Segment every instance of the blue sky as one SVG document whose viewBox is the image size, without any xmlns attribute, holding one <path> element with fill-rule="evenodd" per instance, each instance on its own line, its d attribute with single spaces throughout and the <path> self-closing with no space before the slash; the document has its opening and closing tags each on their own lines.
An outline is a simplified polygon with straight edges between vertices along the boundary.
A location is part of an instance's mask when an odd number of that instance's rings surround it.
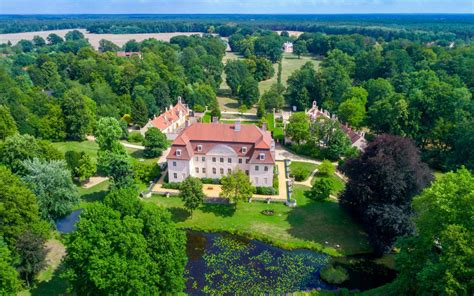
<svg viewBox="0 0 474 296">
<path fill-rule="evenodd" d="M 165 14 L 186 13 L 216 13 L 269 14 L 274 13 L 281 14 L 302 13 L 306 14 L 341 13 L 474 13 L 474 0 L 48 0 L 0 0 L 0 14 L 75 14 L 94 13 L 101 14 L 105 13 L 110 14 L 118 13 L 122 14 L 129 13 L 161 13 Z"/>
</svg>

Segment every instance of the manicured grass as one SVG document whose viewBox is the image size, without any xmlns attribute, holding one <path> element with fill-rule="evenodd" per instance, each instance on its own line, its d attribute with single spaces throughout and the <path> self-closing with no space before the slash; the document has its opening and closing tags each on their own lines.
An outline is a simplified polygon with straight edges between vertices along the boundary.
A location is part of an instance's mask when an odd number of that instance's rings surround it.
<svg viewBox="0 0 474 296">
<path fill-rule="evenodd" d="M 99 148 L 96 142 L 92 141 L 85 141 L 81 142 L 73 141 L 67 141 L 65 142 L 59 142 L 53 143 L 54 147 L 64 154 L 68 151 L 72 151 L 81 152 L 83 151 L 91 157 L 95 162 L 97 159 L 97 152 Z M 156 163 L 159 158 L 154 158 L 148 159 L 143 156 L 144 151 L 139 149 L 129 148 L 126 147 L 127 152 L 135 159 L 144 159 L 145 162 L 150 163 Z"/>
<path fill-rule="evenodd" d="M 318 166 L 317 164 L 310 163 L 304 162 L 292 161 L 290 165 L 290 175 L 293 176 L 300 176 L 295 178 L 296 181 L 304 181 L 308 179 L 308 178 L 311 174 Z"/>
<path fill-rule="evenodd" d="M 169 209 L 180 228 L 190 228 L 203 231 L 228 232 L 260 240 L 286 249 L 305 248 L 323 252 L 333 255 L 357 254 L 371 251 L 366 235 L 362 230 L 345 212 L 341 210 L 336 202 L 315 202 L 308 199 L 304 196 L 304 191 L 309 189 L 309 187 L 295 185 L 293 198 L 297 199 L 298 207 L 290 208 L 281 203 L 274 203 L 268 204 L 261 202 L 246 203 L 242 202 L 235 207 L 233 205 L 205 204 L 193 212 L 192 216 L 183 206 L 182 201 L 177 197 L 154 196 L 146 201 L 157 204 Z M 275 210 L 275 216 L 266 216 L 260 213 L 264 210 Z M 340 244 L 340 248 L 335 247 Z"/>
<path fill-rule="evenodd" d="M 286 85 L 288 79 L 294 71 L 298 70 L 302 66 L 307 62 L 312 62 L 315 66 L 316 70 L 319 65 L 320 61 L 315 59 L 314 57 L 308 56 L 302 56 L 299 60 L 297 56 L 290 53 L 284 53 L 282 60 L 282 84 Z M 259 83 L 259 88 L 261 95 L 265 91 L 269 89 L 271 85 L 277 82 L 278 65 L 276 62 L 274 65 L 275 73 L 274 77 Z"/>
<path fill-rule="evenodd" d="M 62 153 L 66 153 L 67 151 L 84 152 L 88 155 L 93 159 L 96 160 L 97 156 L 97 152 L 99 148 L 96 142 L 94 141 L 84 141 L 80 142 L 74 141 L 69 141 L 65 142 L 56 142 L 51 144 Z"/>
<path fill-rule="evenodd" d="M 80 204 L 76 207 L 78 209 L 83 208 L 85 203 L 93 202 L 102 200 L 108 192 L 109 191 L 110 181 L 107 180 L 92 187 L 86 189 L 82 187 L 78 186 L 78 189 L 81 200 Z"/>
</svg>

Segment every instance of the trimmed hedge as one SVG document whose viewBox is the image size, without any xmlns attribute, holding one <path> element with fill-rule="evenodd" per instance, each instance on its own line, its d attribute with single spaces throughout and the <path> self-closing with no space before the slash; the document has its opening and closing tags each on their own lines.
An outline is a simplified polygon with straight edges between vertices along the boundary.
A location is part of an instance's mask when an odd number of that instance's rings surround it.
<svg viewBox="0 0 474 296">
<path fill-rule="evenodd" d="M 221 180 L 220 179 L 210 178 L 202 178 L 200 179 L 203 184 L 212 184 L 217 185 L 221 184 Z"/>
<path fill-rule="evenodd" d="M 179 190 L 181 185 L 181 183 L 177 182 L 179 183 L 163 183 L 162 187 L 166 189 L 174 189 Z"/>
<path fill-rule="evenodd" d="M 277 193 L 277 191 L 272 187 L 256 187 L 256 194 L 265 195 L 276 195 Z"/>
</svg>

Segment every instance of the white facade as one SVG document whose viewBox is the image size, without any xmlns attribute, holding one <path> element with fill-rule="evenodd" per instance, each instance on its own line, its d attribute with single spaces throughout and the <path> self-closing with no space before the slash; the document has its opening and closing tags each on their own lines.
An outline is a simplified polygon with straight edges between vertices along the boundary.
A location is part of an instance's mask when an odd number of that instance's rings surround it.
<svg viewBox="0 0 474 296">
<path fill-rule="evenodd" d="M 254 186 L 263 187 L 271 187 L 273 184 L 273 172 L 274 164 L 253 163 L 251 164 L 247 163 L 249 157 L 239 157 L 235 151 L 230 147 L 224 144 L 218 144 L 205 154 L 195 155 L 189 160 L 180 160 L 168 159 L 168 164 L 169 182 L 182 182 L 189 176 L 201 178 L 206 178 L 219 179 L 239 169 L 248 174 L 251 182 Z"/>
</svg>

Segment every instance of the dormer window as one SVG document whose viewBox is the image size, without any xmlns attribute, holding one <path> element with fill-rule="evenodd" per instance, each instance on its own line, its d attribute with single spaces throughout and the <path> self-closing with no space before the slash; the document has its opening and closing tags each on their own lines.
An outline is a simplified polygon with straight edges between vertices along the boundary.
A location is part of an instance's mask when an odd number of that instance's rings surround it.
<svg viewBox="0 0 474 296">
<path fill-rule="evenodd" d="M 260 153 L 259 156 L 259 160 L 264 160 L 265 158 L 265 154 L 264 153 Z"/>
<path fill-rule="evenodd" d="M 197 151 L 200 152 L 202 151 L 202 145 L 197 145 Z"/>
<path fill-rule="evenodd" d="M 243 154 L 247 153 L 247 147 L 242 147 L 242 153 L 245 153 Z"/>
<path fill-rule="evenodd" d="M 181 149 L 177 149 L 176 152 L 176 156 L 181 156 L 182 152 Z"/>
</svg>

